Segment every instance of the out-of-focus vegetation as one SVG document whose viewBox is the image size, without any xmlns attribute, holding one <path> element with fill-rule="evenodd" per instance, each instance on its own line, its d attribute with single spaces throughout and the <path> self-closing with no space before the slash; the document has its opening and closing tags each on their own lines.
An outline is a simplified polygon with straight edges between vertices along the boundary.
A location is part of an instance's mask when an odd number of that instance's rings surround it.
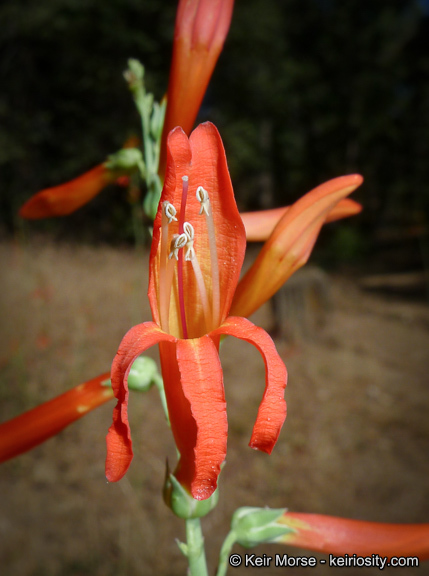
<svg viewBox="0 0 429 576">
<path fill-rule="evenodd" d="M 429 54 L 426 44 L 429 33 L 429 17 L 425 3 L 414 0 L 281 0 L 237 0 L 230 32 L 199 117 L 216 122 L 224 139 L 238 202 L 241 208 L 262 208 L 290 203 L 310 188 L 334 176 L 357 171 L 365 176 L 365 186 L 353 196 L 365 204 L 365 212 L 347 223 L 349 233 L 337 226 L 325 236 L 325 252 L 341 244 L 344 260 L 399 242 L 408 249 L 385 264 L 411 268 L 422 265 L 428 224 L 429 188 Z M 103 160 L 107 154 L 118 149 L 129 134 L 138 133 L 139 121 L 122 75 L 129 57 L 139 58 L 147 68 L 147 86 L 161 99 L 167 83 L 176 2 L 171 0 L 41 0 L 37 2 L 4 0 L 0 9 L 1 90 L 0 95 L 0 195 L 2 228 L 10 233 L 21 227 L 15 213 L 22 202 L 36 191 L 71 178 Z M 122 241 L 131 237 L 130 210 L 123 190 L 112 188 L 72 217 L 56 222 L 31 224 L 32 228 L 46 230 L 84 239 Z"/>
</svg>

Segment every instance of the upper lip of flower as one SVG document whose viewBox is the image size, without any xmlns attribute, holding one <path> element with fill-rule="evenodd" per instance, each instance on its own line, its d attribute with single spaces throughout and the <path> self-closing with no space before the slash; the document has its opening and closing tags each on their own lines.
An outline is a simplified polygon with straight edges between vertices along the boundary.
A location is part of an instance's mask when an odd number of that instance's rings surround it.
<svg viewBox="0 0 429 576">
<path fill-rule="evenodd" d="M 150 263 L 149 297 L 154 321 L 166 331 L 178 337 L 192 338 L 201 336 L 218 327 L 227 316 L 238 280 L 245 252 L 245 234 L 244 227 L 237 209 L 220 137 L 213 125 L 206 123 L 194 131 L 189 140 L 181 128 L 171 131 L 169 142 L 170 155 L 161 206 L 154 223 L 154 231 Z M 172 277 L 170 248 L 173 237 L 184 233 L 186 228 L 192 231 L 192 240 L 187 242 L 188 249 L 184 256 L 181 249 L 178 254 L 177 273 Z M 174 210 L 178 217 L 168 218 L 165 210 Z M 191 259 L 190 263 L 184 263 L 184 257 Z M 167 327 L 166 316 L 170 320 Z M 206 301 L 203 294 L 205 288 Z"/>
</svg>

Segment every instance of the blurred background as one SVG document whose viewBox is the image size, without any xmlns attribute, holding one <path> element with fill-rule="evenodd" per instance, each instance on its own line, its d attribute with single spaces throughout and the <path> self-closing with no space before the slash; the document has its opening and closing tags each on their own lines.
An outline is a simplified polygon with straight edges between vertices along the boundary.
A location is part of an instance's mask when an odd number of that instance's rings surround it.
<svg viewBox="0 0 429 576">
<path fill-rule="evenodd" d="M 240 505 L 270 506 L 378 521 L 429 522 L 429 439 L 427 375 L 429 371 L 428 247 L 429 169 L 429 2 L 421 0 L 236 0 L 231 28 L 198 119 L 215 121 L 223 138 L 239 207 L 248 210 L 289 204 L 326 179 L 359 171 L 366 181 L 352 196 L 364 205 L 362 215 L 324 227 L 310 267 L 291 279 L 276 299 L 259 310 L 252 320 L 271 332 L 289 371 L 287 422 L 271 458 L 246 448 L 265 381 L 263 362 L 250 346 L 229 338 L 222 351 L 230 429 L 228 453 L 219 507 L 204 520 L 212 567 L 234 509 Z M 122 74 L 131 56 L 145 64 L 147 86 L 160 100 L 167 86 L 176 4 L 173 0 L 2 0 L 0 14 L 0 422 L 107 370 L 125 331 L 151 316 L 146 297 L 148 252 L 143 247 L 135 251 L 131 204 L 124 189 L 113 185 L 69 218 L 23 223 L 16 214 L 23 202 L 38 190 L 72 179 L 105 159 L 139 130 L 139 120 Z M 121 483 L 108 485 L 104 480 L 105 435 L 111 419 L 112 403 L 94 412 L 40 447 L 0 467 L 0 563 L 2 576 L 134 576 L 142 574 L 184 574 L 186 567 L 173 538 L 184 538 L 182 523 L 173 517 L 160 498 L 166 456 L 175 463 L 175 451 L 155 390 L 145 395 L 132 394 L 131 418 L 136 457 L 128 475 Z M 299 553 L 291 549 L 262 546 L 257 553 Z M 246 266 L 253 261 L 259 247 L 249 247 Z M 347 575 L 358 576 L 361 570 L 346 569 Z M 429 574 L 429 566 L 422 566 L 418 574 Z M 409 572 L 397 568 L 394 574 L 406 576 Z"/>
</svg>

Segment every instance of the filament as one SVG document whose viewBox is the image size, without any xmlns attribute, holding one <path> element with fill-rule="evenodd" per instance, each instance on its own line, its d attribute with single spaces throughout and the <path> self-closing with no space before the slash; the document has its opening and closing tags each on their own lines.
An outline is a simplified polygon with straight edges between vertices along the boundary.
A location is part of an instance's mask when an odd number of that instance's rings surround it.
<svg viewBox="0 0 429 576">
<path fill-rule="evenodd" d="M 195 277 L 202 304 L 207 333 L 210 329 L 211 323 L 211 313 L 206 288 L 200 266 L 193 247 L 194 239 L 194 227 L 188 222 L 184 222 L 184 233 L 186 234 L 188 242 L 186 246 L 187 250 L 185 256 L 185 261 L 190 261 L 192 264 Z"/>
<path fill-rule="evenodd" d="M 162 206 L 161 233 L 160 269 L 159 276 L 159 283 L 160 319 L 162 331 L 169 332 L 169 307 L 171 287 L 172 277 L 173 276 L 166 272 L 169 267 L 167 263 L 168 249 L 168 226 L 173 220 L 177 221 L 176 214 L 176 210 L 172 204 L 168 202 L 164 202 Z"/>
<path fill-rule="evenodd" d="M 220 325 L 220 288 L 219 271 L 216 241 L 214 222 L 208 192 L 201 186 L 197 187 L 196 195 L 201 204 L 200 214 L 205 214 L 209 242 L 211 263 L 212 287 L 212 294 L 213 326 L 216 327 Z"/>
<path fill-rule="evenodd" d="M 183 252 L 180 250 L 178 257 L 178 285 L 179 307 L 183 338 L 188 339 L 188 334 L 186 320 L 186 316 L 184 299 L 183 276 Z M 179 235 L 183 234 L 183 227 L 185 219 L 185 213 L 188 189 L 188 176 L 182 176 L 182 191 L 181 206 L 179 220 Z"/>
</svg>

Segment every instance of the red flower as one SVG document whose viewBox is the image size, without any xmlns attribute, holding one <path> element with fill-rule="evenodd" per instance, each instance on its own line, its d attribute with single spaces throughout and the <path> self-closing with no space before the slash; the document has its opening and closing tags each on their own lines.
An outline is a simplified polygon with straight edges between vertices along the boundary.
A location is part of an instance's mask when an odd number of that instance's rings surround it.
<svg viewBox="0 0 429 576">
<path fill-rule="evenodd" d="M 346 519 L 315 514 L 297 513 L 286 513 L 276 522 L 290 527 L 292 531 L 275 539 L 275 541 L 311 550 L 343 556 L 347 555 L 370 556 L 376 554 L 383 557 L 417 556 L 420 561 L 429 559 L 429 524 L 392 524 Z"/>
<path fill-rule="evenodd" d="M 68 425 L 82 417 L 88 412 L 110 400 L 113 396 L 112 389 L 104 384 L 111 376 L 107 373 L 81 384 L 61 395 L 0 425 L 0 463 L 17 456 L 33 448 L 58 433 Z"/>
<path fill-rule="evenodd" d="M 253 343 L 263 356 L 266 367 L 266 381 L 264 394 L 250 440 L 250 447 L 270 453 L 276 442 L 286 415 L 286 405 L 283 398 L 287 371 L 267 333 L 243 318 L 228 316 L 244 256 L 246 239 L 243 225 L 236 206 L 222 142 L 216 129 L 210 122 L 196 128 L 189 140 L 180 127 L 169 134 L 166 177 L 158 212 L 155 221 L 150 263 L 149 297 L 154 321 L 141 324 L 131 329 L 124 338 L 112 365 L 112 386 L 118 402 L 113 414 L 113 423 L 107 436 L 106 477 L 111 481 L 117 481 L 125 474 L 132 460 L 132 445 L 127 413 L 128 395 L 127 376 L 134 359 L 150 346 L 159 342 L 161 364 L 172 431 L 181 456 L 174 476 L 198 500 L 207 499 L 216 488 L 218 475 L 226 454 L 227 423 L 222 371 L 218 354 L 220 335 L 232 335 Z"/>
<path fill-rule="evenodd" d="M 58 216 L 64 216 L 70 214 L 87 203 L 109 184 L 114 182 L 117 177 L 104 166 L 104 164 L 101 164 L 84 174 L 66 183 L 40 191 L 29 199 L 20 209 L 19 214 L 22 218 L 29 219 L 39 219 Z"/>
<path fill-rule="evenodd" d="M 267 240 L 279 222 L 290 208 L 289 205 L 285 207 L 277 208 L 259 211 L 242 213 L 240 214 L 245 227 L 247 240 L 251 242 L 259 242 Z M 362 211 L 362 206 L 352 199 L 346 198 L 338 203 L 328 214 L 326 218 L 325 223 L 331 222 L 358 214 Z"/>
<path fill-rule="evenodd" d="M 307 262 L 323 224 L 342 208 L 338 209 L 339 203 L 362 183 L 363 179 L 360 175 L 354 174 L 333 179 L 319 186 L 301 198 L 285 211 L 266 242 L 254 263 L 241 280 L 235 293 L 230 313 L 242 316 L 249 316 L 274 294 L 278 291 L 290 276 Z"/>
<path fill-rule="evenodd" d="M 119 185 L 128 186 L 128 171 L 111 170 L 107 168 L 106 163 L 102 163 L 85 173 L 70 181 L 41 191 L 32 196 L 19 210 L 19 216 L 25 219 L 39 219 L 69 215 L 86 204 L 102 191 L 108 185 L 116 181 Z M 139 143 L 137 138 L 131 137 L 123 144 L 123 149 L 130 149 L 136 147 Z"/>
<path fill-rule="evenodd" d="M 166 144 L 168 135 L 173 128 L 181 126 L 188 135 L 192 129 L 210 79 L 226 38 L 231 22 L 234 0 L 181 0 L 177 11 L 174 35 L 173 52 L 167 96 L 167 106 L 161 146 L 160 174 L 164 175 L 167 151 Z"/>
</svg>

